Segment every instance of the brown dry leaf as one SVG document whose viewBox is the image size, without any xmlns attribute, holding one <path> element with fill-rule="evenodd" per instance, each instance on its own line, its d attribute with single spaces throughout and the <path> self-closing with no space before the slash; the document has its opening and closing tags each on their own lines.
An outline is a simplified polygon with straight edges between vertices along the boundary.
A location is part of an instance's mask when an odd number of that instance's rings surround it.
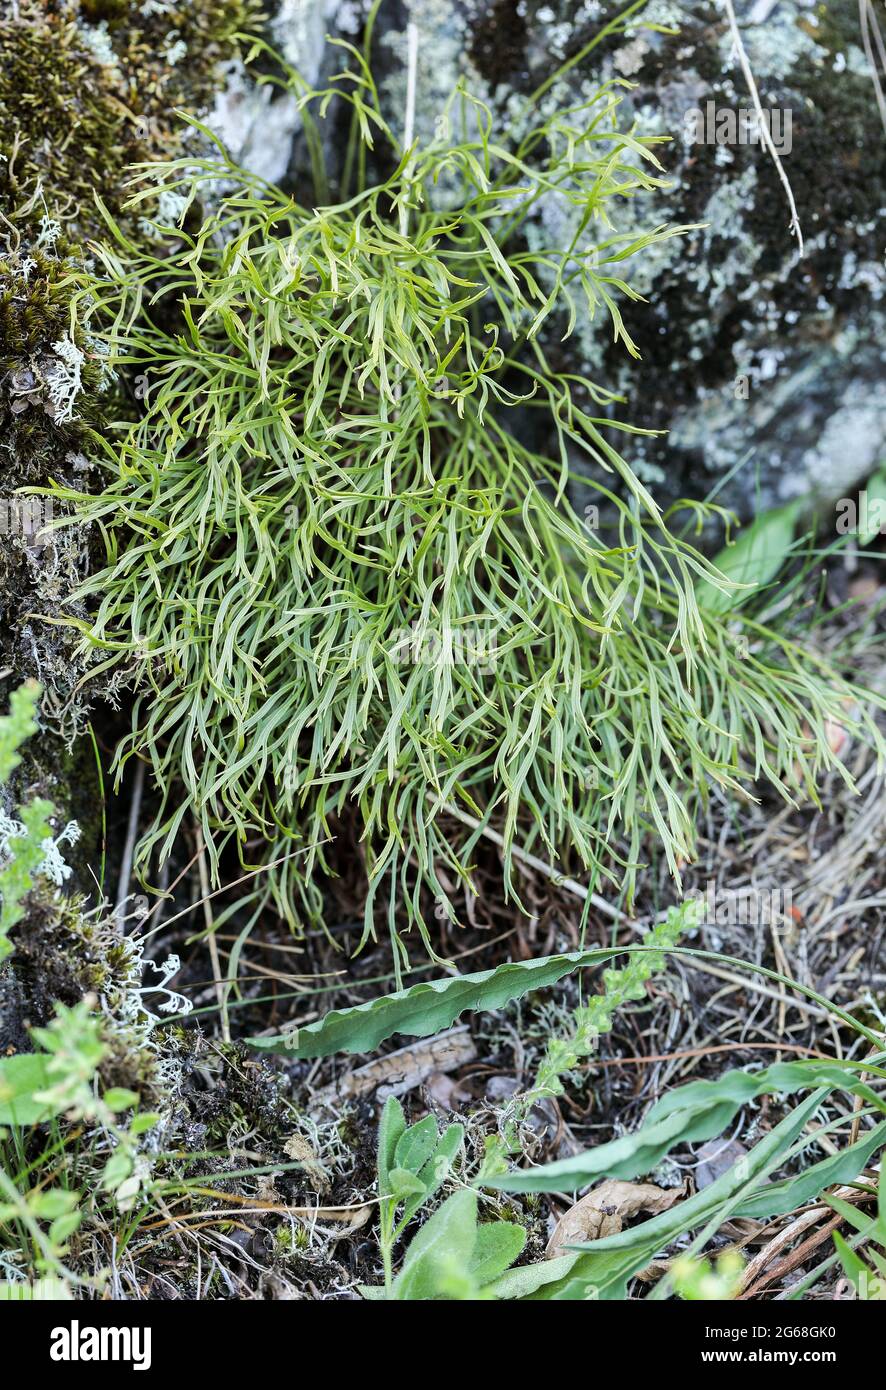
<svg viewBox="0 0 886 1390">
<path fill-rule="evenodd" d="M 641 1184 L 620 1180 L 606 1180 L 574 1205 L 560 1219 L 546 1247 L 546 1258 L 550 1259 L 558 1256 L 564 1246 L 616 1234 L 622 1230 L 624 1220 L 640 1212 L 657 1214 L 666 1210 L 685 1194 L 685 1187 L 663 1189 L 653 1184 Z"/>
<path fill-rule="evenodd" d="M 843 724 L 832 718 L 825 719 L 824 732 L 830 749 L 837 757 L 842 757 L 850 742 L 850 734 Z"/>
<path fill-rule="evenodd" d="M 271 1204 L 283 1204 L 286 1200 L 275 1187 L 275 1175 L 259 1175 L 256 1180 L 256 1197 L 259 1202 Z"/>
<path fill-rule="evenodd" d="M 880 590 L 881 584 L 873 574 L 864 574 L 851 581 L 848 588 L 849 597 L 863 602 L 869 602 L 876 598 Z"/>
<path fill-rule="evenodd" d="M 355 1231 L 364 1227 L 375 1213 L 376 1208 L 374 1203 L 368 1203 L 348 1211 L 344 1210 L 337 1212 L 331 1209 L 325 1210 L 320 1208 L 320 1215 L 324 1222 L 330 1219 L 345 1226 L 346 1230 Z"/>
</svg>

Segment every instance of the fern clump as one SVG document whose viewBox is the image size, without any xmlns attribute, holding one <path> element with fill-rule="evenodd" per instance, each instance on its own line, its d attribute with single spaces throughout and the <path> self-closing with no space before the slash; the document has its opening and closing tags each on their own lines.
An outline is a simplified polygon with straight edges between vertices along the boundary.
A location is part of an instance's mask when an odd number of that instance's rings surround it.
<svg viewBox="0 0 886 1390">
<path fill-rule="evenodd" d="M 137 242 L 115 223 L 93 312 L 113 321 L 113 358 L 140 380 L 143 417 L 103 443 L 108 483 L 101 497 L 72 499 L 106 537 L 106 565 L 84 588 L 95 609 L 82 640 L 137 680 L 132 732 L 117 755 L 150 759 L 163 807 L 140 852 L 167 854 L 188 811 L 197 816 L 215 868 L 224 843 L 267 840 L 269 859 L 304 845 L 297 881 L 287 864 L 275 888 L 289 913 L 298 887 L 310 913 L 320 907 L 309 877 L 342 814 L 355 807 L 368 873 L 367 932 L 379 887 L 424 935 L 422 893 L 430 891 L 453 917 L 452 882 L 468 881 L 480 835 L 501 837 L 506 890 L 514 895 L 514 846 L 558 864 L 579 864 L 630 892 L 647 832 L 658 834 L 673 870 L 694 852 L 693 791 L 765 777 L 783 789 L 837 762 L 820 730 L 848 693 L 834 673 L 762 628 L 739 675 L 728 625 L 695 599 L 696 577 L 726 586 L 668 523 L 616 447 L 611 393 L 561 365 L 541 326 L 568 337 L 581 304 L 635 353 L 618 301 L 634 297 L 621 268 L 678 227 L 619 233 L 618 207 L 661 184 L 653 142 L 620 129 L 615 85 L 548 119 L 524 115 L 519 135 L 496 131 L 488 109 L 457 90 L 429 147 L 404 149 L 383 119 L 369 69 L 359 54 L 332 90 L 300 97 L 319 190 L 314 208 L 218 156 L 173 160 L 140 173 L 133 202 L 154 238 Z M 351 103 L 353 138 L 339 202 L 326 192 L 312 102 L 325 109 L 335 92 Z M 606 527 L 586 526 L 566 493 L 574 472 L 591 473 Z M 526 237 L 527 220 L 542 207 L 545 226 L 573 226 L 564 243 Z M 373 183 L 364 172 L 369 162 L 390 174 Z"/>
</svg>

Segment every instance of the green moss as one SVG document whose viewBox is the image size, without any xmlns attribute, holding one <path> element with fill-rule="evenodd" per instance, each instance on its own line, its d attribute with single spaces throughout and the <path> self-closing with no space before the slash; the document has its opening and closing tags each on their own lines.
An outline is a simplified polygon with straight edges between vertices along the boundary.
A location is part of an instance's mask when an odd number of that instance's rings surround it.
<svg viewBox="0 0 886 1390">
<path fill-rule="evenodd" d="M 100 1000 L 104 1020 L 101 1032 L 106 1051 L 100 1069 L 103 1086 L 124 1086 L 140 1092 L 146 1105 L 162 1098 L 162 1087 L 156 1075 L 157 1051 L 146 1044 L 146 1034 L 134 1007 L 142 971 L 140 953 L 131 937 L 125 936 L 121 927 L 102 913 L 85 911 L 83 900 L 76 896 L 67 898 L 47 886 L 30 893 L 27 913 L 15 928 L 13 957 L 0 979 L 3 1028 L 0 1038 L 6 1048 L 30 1051 L 29 1028 L 49 1024 L 58 1003 L 72 1007 L 89 994 Z"/>
<path fill-rule="evenodd" d="M 101 428 L 106 407 L 118 417 L 127 413 L 126 400 L 107 396 L 109 380 L 93 340 L 81 330 L 73 304 L 90 287 L 91 242 L 106 230 L 95 196 L 134 238 L 140 235 L 136 215 L 125 212 L 127 171 L 131 163 L 176 153 L 191 133 L 176 114 L 176 107 L 199 112 L 212 99 L 222 63 L 238 52 L 237 32 L 254 29 L 260 13 L 254 0 L 194 0 L 144 12 L 137 0 L 84 0 L 79 5 L 21 0 L 17 16 L 0 18 L 0 164 L 0 406 L 0 496 L 8 508 L 18 488 L 57 482 L 83 487 L 88 428 Z M 70 633 L 39 617 L 57 618 L 88 564 L 88 541 L 82 529 L 35 537 L 17 527 L 5 536 L 0 558 L 0 665 L 40 677 L 50 690 L 70 697 L 84 667 L 73 659 Z M 66 369 L 65 353 L 73 359 L 73 371 Z"/>
<path fill-rule="evenodd" d="M 861 35 L 857 0 L 819 0 L 810 13 L 801 15 L 797 21 L 800 28 L 818 44 L 826 48 L 832 54 L 845 53 L 849 46 L 861 47 Z"/>
<path fill-rule="evenodd" d="M 257 0 L 188 0 L 169 4 L 165 11 L 144 13 L 140 0 L 94 0 L 90 8 L 100 12 L 96 18 L 106 21 L 110 41 L 124 75 L 128 103 L 142 117 L 155 118 L 166 139 L 175 139 L 177 124 L 174 107 L 198 110 L 210 102 L 218 85 L 218 67 L 239 55 L 241 46 L 238 36 L 258 33 L 264 15 Z"/>
<path fill-rule="evenodd" d="M 75 259 L 30 247 L 0 257 L 0 371 L 6 383 L 0 397 L 0 426 L 15 464 L 15 471 L 20 482 L 43 478 L 44 464 L 79 445 L 85 426 L 101 423 L 99 399 L 104 373 L 96 347 L 72 317 L 72 298 L 84 285 L 84 277 Z M 53 399 L 54 384 L 63 366 L 56 345 L 69 341 L 84 358 L 79 368 L 80 383 L 69 419 Z M 47 420 L 55 426 L 49 442 Z"/>
<path fill-rule="evenodd" d="M 43 196 L 14 221 L 21 228 L 23 221 L 37 235 L 41 215 L 47 211 L 87 236 L 99 230 L 92 191 L 113 204 L 118 203 L 124 165 L 141 154 L 135 135 L 135 120 L 122 101 L 125 94 L 120 78 L 113 69 L 102 66 L 85 49 L 77 25 L 50 13 L 43 15 L 41 23 L 26 21 L 0 23 L 0 144 L 8 156 L 3 193 L 13 208 L 39 185 Z"/>
<path fill-rule="evenodd" d="M 183 1128 L 193 1130 L 188 1141 L 195 1147 L 206 1149 L 218 1147 L 226 1155 L 231 1134 L 252 1135 L 254 1141 L 267 1141 L 279 1152 L 292 1127 L 292 1109 L 285 1098 L 286 1079 L 284 1073 L 264 1060 L 258 1059 L 243 1045 L 215 1040 L 209 1046 L 198 1032 L 174 1027 L 162 1031 L 163 1054 L 176 1057 L 182 1068 L 183 1078 L 181 1101 L 190 1118 L 180 1117 Z"/>
<path fill-rule="evenodd" d="M 29 212 L 34 225 L 47 209 L 79 237 L 99 235 L 103 226 L 95 204 L 95 194 L 118 216 L 125 198 L 123 179 L 129 163 L 170 153 L 181 139 L 182 126 L 175 113 L 176 107 L 199 111 L 210 101 L 218 83 L 219 65 L 238 53 L 237 33 L 255 29 L 260 14 L 254 0 L 213 0 L 209 3 L 192 2 L 145 14 L 135 0 L 88 0 L 79 6 L 80 22 L 69 6 L 63 11 L 24 0 L 18 20 L 0 21 L 0 147 L 8 155 L 1 192 L 13 208 L 39 185 L 42 196 Z"/>
</svg>

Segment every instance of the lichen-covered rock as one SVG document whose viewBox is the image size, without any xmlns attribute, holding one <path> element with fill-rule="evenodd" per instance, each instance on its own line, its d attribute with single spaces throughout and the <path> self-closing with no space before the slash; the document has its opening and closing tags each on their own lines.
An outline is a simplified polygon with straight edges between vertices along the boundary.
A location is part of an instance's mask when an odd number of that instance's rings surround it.
<svg viewBox="0 0 886 1390">
<path fill-rule="evenodd" d="M 625 5 L 592 0 L 410 0 L 405 9 L 420 28 L 418 132 L 429 133 L 442 101 L 459 75 L 493 106 L 498 121 L 518 121 L 527 98 L 567 64 L 538 100 L 544 112 L 576 102 L 605 79 L 634 83 L 621 110 L 645 134 L 672 136 L 658 151 L 672 185 L 658 194 L 623 206 L 617 225 L 625 230 L 663 223 L 704 224 L 686 237 L 660 243 L 628 276 L 648 301 L 624 306 L 624 318 L 643 355 L 637 363 L 611 342 L 604 322 L 581 321 L 565 350 L 576 366 L 626 397 L 620 412 L 631 423 L 670 433 L 665 437 L 632 439 L 627 456 L 663 500 L 684 493 L 700 496 L 719 485 L 719 499 L 744 514 L 809 491 L 836 498 L 874 469 L 881 455 L 886 392 L 881 369 L 884 273 L 875 227 L 886 189 L 883 131 L 862 44 L 856 0 L 756 0 L 735 7 L 764 110 L 777 112 L 771 128 L 795 197 L 806 248 L 799 260 L 787 198 L 772 157 L 724 119 L 720 131 L 736 143 L 717 143 L 716 125 L 699 135 L 692 112 L 736 113 L 753 108 L 724 10 L 708 3 L 653 0 L 579 61 L 567 66 Z M 392 121 L 405 100 L 403 21 L 381 33 L 377 48 L 388 55 L 385 92 Z M 547 226 L 543 208 L 538 219 L 538 237 L 568 230 Z"/>
<path fill-rule="evenodd" d="M 70 735 L 80 724 L 84 659 L 75 655 L 78 631 L 58 620 L 82 617 L 69 598 L 88 570 L 90 538 L 83 528 L 53 528 L 65 508 L 61 502 L 22 495 L 21 489 L 58 485 L 81 491 L 95 473 L 88 433 L 128 409 L 124 392 L 104 366 L 101 343 L 81 327 L 92 267 L 90 241 L 108 232 L 104 214 L 137 227 L 136 213 L 125 211 L 127 170 L 133 162 L 176 152 L 193 138 L 176 109 L 204 110 L 240 46 L 237 35 L 253 26 L 259 11 L 255 0 L 52 0 L 0 2 L 0 524 L 0 670 L 15 683 L 24 675 L 38 676 L 47 691 L 44 713 Z"/>
<path fill-rule="evenodd" d="M 258 84 L 241 59 L 235 59 L 226 66 L 224 78 L 207 121 L 236 161 L 272 182 L 282 182 L 290 168 L 300 123 L 296 95 L 275 84 Z M 269 10 L 266 39 L 283 61 L 295 68 L 309 85 L 316 82 L 326 57 L 326 36 L 341 26 L 357 33 L 363 21 L 363 7 L 360 0 L 349 7 L 340 0 L 278 0 Z"/>
</svg>

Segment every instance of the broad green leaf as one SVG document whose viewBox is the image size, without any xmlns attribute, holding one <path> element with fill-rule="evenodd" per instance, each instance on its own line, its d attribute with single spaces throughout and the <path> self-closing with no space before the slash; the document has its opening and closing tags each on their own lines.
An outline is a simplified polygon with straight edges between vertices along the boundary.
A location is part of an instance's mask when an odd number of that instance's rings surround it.
<svg viewBox="0 0 886 1390">
<path fill-rule="evenodd" d="M 736 1201 L 780 1161 L 820 1105 L 826 1092 L 818 1089 L 789 1114 L 745 1156 L 717 1180 L 692 1197 L 661 1214 L 626 1231 L 575 1248 L 575 1253 L 506 1274 L 491 1289 L 497 1298 L 553 1299 L 558 1297 L 609 1300 L 626 1298 L 628 1280 L 677 1237 L 707 1224 L 722 1210 L 724 1219 L 738 1207 Z"/>
<path fill-rule="evenodd" d="M 50 1085 L 46 1066 L 50 1058 L 45 1053 L 30 1053 L 0 1059 L 0 1125 L 29 1125 L 51 1118 L 52 1106 L 46 1102 L 34 1100 L 34 1093 L 44 1091 Z"/>
<path fill-rule="evenodd" d="M 121 1087 L 111 1087 L 103 1093 L 103 1100 L 112 1112 L 117 1113 L 138 1105 L 140 1097 L 137 1093 L 129 1089 Z"/>
<path fill-rule="evenodd" d="M 793 541 L 795 522 L 802 503 L 796 501 L 762 514 L 743 530 L 736 541 L 719 552 L 712 563 L 722 576 L 736 584 L 751 585 L 753 589 L 739 588 L 724 592 L 706 580 L 698 580 L 696 587 L 696 596 L 700 605 L 710 614 L 724 614 L 737 607 L 775 577 L 789 553 Z"/>
<path fill-rule="evenodd" d="M 402 1268 L 393 1286 L 394 1297 L 399 1300 L 424 1300 L 436 1297 L 443 1281 L 454 1271 L 468 1269 L 476 1241 L 477 1194 L 464 1188 L 449 1197 L 419 1231 L 409 1245 Z"/>
<path fill-rule="evenodd" d="M 464 1127 L 460 1124 L 453 1124 L 445 1130 L 431 1156 L 427 1161 L 418 1176 L 422 1185 L 421 1196 L 411 1198 L 406 1202 L 401 1220 L 406 1223 L 433 1195 L 439 1188 L 451 1170 L 455 1158 L 461 1148 L 464 1137 Z"/>
<path fill-rule="evenodd" d="M 77 1210 L 63 1215 L 52 1222 L 49 1229 L 49 1238 L 54 1245 L 59 1246 L 78 1228 L 82 1220 L 82 1213 Z"/>
<path fill-rule="evenodd" d="M 425 1186 L 418 1176 L 413 1172 L 406 1168 L 394 1166 L 387 1175 L 387 1192 L 392 1196 L 400 1200 L 416 1195 L 423 1199 L 425 1194 Z"/>
<path fill-rule="evenodd" d="M 510 1270 L 486 1288 L 498 1300 L 554 1300 L 558 1298 L 616 1300 L 627 1298 L 627 1280 L 648 1262 L 646 1255 L 629 1252 L 608 1252 L 592 1255 L 571 1254 Z"/>
<path fill-rule="evenodd" d="M 604 1176 L 629 1179 L 646 1174 L 678 1143 L 703 1141 L 721 1133 L 744 1104 L 760 1095 L 779 1092 L 789 1094 L 799 1090 L 822 1087 L 853 1092 L 879 1108 L 885 1108 L 867 1084 L 847 1068 L 836 1064 L 798 1062 L 776 1064 L 759 1072 L 729 1071 L 715 1081 L 700 1081 L 675 1089 L 652 1107 L 643 1125 L 635 1132 L 572 1157 L 536 1168 L 490 1177 L 484 1185 L 511 1191 L 575 1191 Z"/>
<path fill-rule="evenodd" d="M 105 1190 L 113 1192 L 129 1177 L 133 1170 L 133 1161 L 129 1153 L 122 1148 L 118 1148 L 107 1160 L 102 1173 L 102 1185 Z"/>
<path fill-rule="evenodd" d="M 509 962 L 491 970 L 424 982 L 351 1008 L 331 1011 L 318 1021 L 298 1028 L 298 1047 L 292 1048 L 292 1035 L 246 1039 L 250 1046 L 264 1050 L 286 1052 L 289 1057 L 304 1058 L 324 1056 L 337 1052 L 370 1052 L 395 1033 L 418 1038 L 428 1036 L 449 1027 L 465 1011 L 497 1010 L 530 990 L 549 986 L 580 967 L 595 965 L 620 953 L 610 949 L 591 949 L 521 962 Z"/>
<path fill-rule="evenodd" d="M 33 1214 L 40 1219 L 51 1221 L 72 1211 L 78 1205 L 80 1198 L 79 1193 L 60 1189 L 53 1189 L 35 1194 L 30 1201 L 30 1208 Z"/>
<path fill-rule="evenodd" d="M 142 1112 L 134 1117 L 129 1126 L 129 1133 L 131 1137 L 135 1137 L 147 1132 L 154 1127 L 159 1121 L 161 1117 L 159 1113 L 155 1112 Z"/>
<path fill-rule="evenodd" d="M 527 1231 L 519 1224 L 502 1221 L 494 1221 L 479 1226 L 469 1268 L 469 1274 L 480 1287 L 486 1286 L 501 1276 L 521 1254 L 527 1239 Z"/>
<path fill-rule="evenodd" d="M 414 1174 L 418 1174 L 436 1148 L 438 1137 L 437 1122 L 433 1116 L 429 1115 L 417 1123 L 408 1128 L 400 1137 L 397 1143 L 394 1156 L 394 1163 L 396 1167 L 407 1170 Z"/>
</svg>

